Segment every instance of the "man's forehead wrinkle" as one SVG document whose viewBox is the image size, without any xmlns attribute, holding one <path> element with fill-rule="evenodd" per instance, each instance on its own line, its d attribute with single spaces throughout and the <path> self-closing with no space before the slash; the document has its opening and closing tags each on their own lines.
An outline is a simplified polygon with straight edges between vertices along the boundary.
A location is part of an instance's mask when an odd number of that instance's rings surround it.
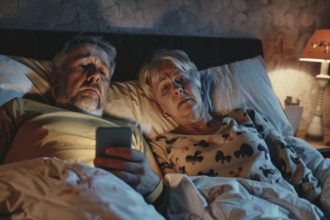
<svg viewBox="0 0 330 220">
<path fill-rule="evenodd" d="M 110 60 L 109 54 L 105 52 L 102 48 L 97 45 L 91 45 L 91 47 L 89 49 L 89 55 L 90 57 L 95 56 L 95 61 L 97 58 L 101 58 L 98 60 L 101 60 L 102 64 L 106 66 L 110 69 L 110 65 L 106 61 Z M 103 59 L 104 55 L 106 55 L 106 59 Z"/>
<path fill-rule="evenodd" d="M 103 49 L 96 45 L 92 45 L 89 47 L 89 51 L 94 54 L 101 56 L 103 52 L 104 54 L 105 51 Z"/>
<path fill-rule="evenodd" d="M 102 64 L 106 66 L 110 69 L 110 64 L 106 61 L 110 60 L 109 55 L 102 50 L 98 48 L 96 46 L 94 47 L 89 47 L 82 51 L 76 51 L 72 53 L 67 55 L 67 59 L 65 60 L 64 65 L 66 65 L 71 62 L 75 60 L 77 60 L 85 58 L 94 58 L 96 62 L 96 60 L 102 61 L 101 62 Z M 104 56 L 105 54 L 106 56 L 106 57 Z M 106 59 L 103 59 L 104 58 Z"/>
</svg>

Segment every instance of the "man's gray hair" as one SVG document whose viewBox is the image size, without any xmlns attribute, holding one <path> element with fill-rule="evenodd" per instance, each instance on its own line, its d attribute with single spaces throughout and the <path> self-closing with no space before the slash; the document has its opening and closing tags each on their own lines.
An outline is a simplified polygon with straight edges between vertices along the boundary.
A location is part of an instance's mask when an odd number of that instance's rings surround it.
<svg viewBox="0 0 330 220">
<path fill-rule="evenodd" d="M 79 35 L 77 35 L 69 40 L 69 41 L 65 43 L 64 47 L 61 50 L 61 51 L 56 54 L 53 60 L 53 64 L 56 69 L 60 68 L 63 64 L 64 63 L 62 63 L 65 57 L 65 54 L 69 52 L 70 50 L 78 45 L 85 44 L 85 43 L 94 45 L 99 47 L 103 49 L 109 56 L 110 70 L 111 76 L 113 75 L 115 68 L 116 62 L 115 64 L 116 54 L 116 48 L 111 44 L 99 36 Z"/>
</svg>

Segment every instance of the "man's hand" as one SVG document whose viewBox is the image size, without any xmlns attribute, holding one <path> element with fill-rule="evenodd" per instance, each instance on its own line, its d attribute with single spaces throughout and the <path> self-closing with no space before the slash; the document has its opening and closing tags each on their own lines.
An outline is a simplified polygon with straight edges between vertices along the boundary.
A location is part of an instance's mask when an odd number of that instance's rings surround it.
<svg viewBox="0 0 330 220">
<path fill-rule="evenodd" d="M 131 149 L 116 147 L 107 148 L 106 153 L 109 157 L 104 158 L 99 157 L 94 159 L 94 166 L 101 167 L 111 172 L 123 180 L 144 196 L 148 195 L 152 192 L 159 182 L 160 178 L 151 168 L 149 164 L 149 161 L 145 154 L 139 151 Z"/>
</svg>

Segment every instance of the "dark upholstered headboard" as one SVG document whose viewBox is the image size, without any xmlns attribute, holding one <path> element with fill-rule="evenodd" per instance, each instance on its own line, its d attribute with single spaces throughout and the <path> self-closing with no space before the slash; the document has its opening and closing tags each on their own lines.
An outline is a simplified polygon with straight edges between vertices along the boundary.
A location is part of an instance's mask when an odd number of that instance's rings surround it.
<svg viewBox="0 0 330 220">
<path fill-rule="evenodd" d="M 137 73 L 142 63 L 157 49 L 181 49 L 185 51 L 196 65 L 198 69 L 202 69 L 228 63 L 239 60 L 253 57 L 259 55 L 263 55 L 263 50 L 261 40 L 257 39 L 227 38 L 206 37 L 192 36 L 170 36 L 146 34 L 105 33 L 85 32 L 88 34 L 102 36 L 114 45 L 117 49 L 118 56 L 116 61 L 117 65 L 113 80 L 120 81 L 132 80 L 137 79 Z M 35 30 L 0 29 L 0 54 L 23 56 L 38 59 L 51 60 L 55 54 L 68 39 L 79 32 Z"/>
</svg>

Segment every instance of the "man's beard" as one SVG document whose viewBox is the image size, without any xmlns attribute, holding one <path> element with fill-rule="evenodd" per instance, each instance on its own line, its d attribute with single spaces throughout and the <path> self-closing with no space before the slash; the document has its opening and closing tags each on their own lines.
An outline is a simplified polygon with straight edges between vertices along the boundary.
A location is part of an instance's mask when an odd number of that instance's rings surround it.
<svg viewBox="0 0 330 220">
<path fill-rule="evenodd" d="M 82 111 L 82 112 L 92 114 L 90 115 L 102 116 L 103 110 L 103 105 L 101 105 L 101 102 L 99 98 L 91 97 L 79 96 L 79 94 L 77 94 L 74 99 L 73 101 L 73 105 Z"/>
<path fill-rule="evenodd" d="M 103 113 L 104 102 L 102 102 L 101 98 L 97 96 L 91 95 L 89 94 L 85 95 L 78 92 L 78 89 L 73 90 L 75 89 L 68 88 L 69 86 L 64 89 L 57 90 L 56 105 L 63 108 L 70 110 L 77 111 L 97 116 L 101 117 Z"/>
</svg>

